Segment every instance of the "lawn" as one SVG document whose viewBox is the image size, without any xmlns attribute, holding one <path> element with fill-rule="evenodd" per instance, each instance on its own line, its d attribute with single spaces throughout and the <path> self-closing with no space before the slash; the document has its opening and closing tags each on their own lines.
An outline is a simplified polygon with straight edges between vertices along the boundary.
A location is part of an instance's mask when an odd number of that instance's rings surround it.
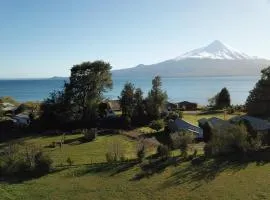
<svg viewBox="0 0 270 200">
<path fill-rule="evenodd" d="M 47 148 L 46 146 L 53 142 L 61 140 L 61 136 L 51 137 L 26 138 L 20 142 L 38 145 L 46 151 L 53 158 L 56 171 L 50 174 L 37 179 L 30 180 L 19 183 L 4 183 L 0 184 L 0 199 L 51 199 L 55 200 L 60 199 L 91 199 L 118 200 L 123 199 L 128 200 L 165 199 L 169 200 L 178 199 L 211 199 L 270 199 L 270 163 L 242 163 L 210 160 L 198 166 L 191 165 L 191 162 L 181 162 L 176 165 L 172 165 L 148 177 L 137 180 L 132 179 L 141 171 L 139 164 L 132 162 L 127 162 L 112 164 L 105 163 L 105 155 L 108 150 L 116 145 L 123 149 L 125 156 L 131 159 L 135 157 L 136 148 L 137 142 L 121 135 L 117 135 L 99 136 L 96 141 L 85 143 L 78 143 L 77 141 L 82 135 L 78 134 L 65 137 L 67 143 L 63 147 Z M 68 167 L 56 167 L 61 164 L 66 165 L 65 161 L 69 156 L 74 162 L 74 166 Z"/>
<path fill-rule="evenodd" d="M 198 120 L 202 119 L 203 118 L 210 118 L 215 117 L 225 120 L 223 119 L 227 120 L 233 117 L 237 116 L 241 114 L 244 114 L 242 113 L 232 114 L 228 114 L 224 115 L 224 113 L 220 112 L 218 113 L 202 114 L 185 114 L 184 112 L 183 117 L 183 119 L 190 123 L 194 125 L 198 125 Z"/>
</svg>

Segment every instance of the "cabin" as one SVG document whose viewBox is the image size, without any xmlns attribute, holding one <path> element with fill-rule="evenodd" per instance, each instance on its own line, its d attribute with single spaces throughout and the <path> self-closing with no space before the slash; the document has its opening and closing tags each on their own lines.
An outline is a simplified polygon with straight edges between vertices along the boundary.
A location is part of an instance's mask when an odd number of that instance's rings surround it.
<svg viewBox="0 0 270 200">
<path fill-rule="evenodd" d="M 180 102 L 178 103 L 178 107 L 180 110 L 187 111 L 193 111 L 197 110 L 198 105 L 199 104 L 186 101 L 182 101 L 184 102 Z"/>
<path fill-rule="evenodd" d="M 173 121 L 173 120 L 168 123 L 168 127 L 171 132 L 177 132 L 182 130 L 187 131 L 193 133 L 196 137 L 198 139 L 202 139 L 203 137 L 203 129 L 199 127 L 193 125 L 179 118 L 177 118 L 177 119 Z"/>
</svg>

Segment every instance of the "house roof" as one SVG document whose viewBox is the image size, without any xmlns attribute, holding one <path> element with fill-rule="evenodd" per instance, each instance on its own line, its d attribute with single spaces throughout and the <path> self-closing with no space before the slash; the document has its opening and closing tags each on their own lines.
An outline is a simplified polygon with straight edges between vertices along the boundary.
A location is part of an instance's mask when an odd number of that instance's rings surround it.
<svg viewBox="0 0 270 200">
<path fill-rule="evenodd" d="M 242 120 L 247 120 L 250 124 L 254 130 L 259 131 L 270 130 L 270 122 L 267 121 L 262 119 L 246 115 L 242 116 L 237 116 L 229 120 L 234 123 L 236 123 L 241 121 Z"/>
<path fill-rule="evenodd" d="M 175 130 L 175 131 L 180 130 L 187 130 L 197 134 L 199 138 L 203 137 L 203 130 L 199 127 L 193 125 L 181 119 L 177 118 L 177 119 L 171 122 L 169 122 L 169 128 Z"/>
<path fill-rule="evenodd" d="M 186 101 L 181 101 L 183 102 L 179 102 L 178 105 L 192 105 L 190 104 L 194 105 L 197 105 L 197 103 L 190 102 Z"/>
<path fill-rule="evenodd" d="M 29 119 L 29 115 L 23 114 L 17 114 L 19 115 L 15 115 L 14 118 L 16 118 L 19 119 L 17 118 L 24 119 Z"/>
<path fill-rule="evenodd" d="M 119 100 L 112 100 L 108 101 L 108 103 L 111 109 L 115 111 L 121 110 L 120 104 Z"/>
</svg>

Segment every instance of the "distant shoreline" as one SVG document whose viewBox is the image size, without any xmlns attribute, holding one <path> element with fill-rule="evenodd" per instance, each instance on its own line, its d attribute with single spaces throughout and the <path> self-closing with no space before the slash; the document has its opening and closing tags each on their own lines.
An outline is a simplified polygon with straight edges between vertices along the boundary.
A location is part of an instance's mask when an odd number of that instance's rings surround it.
<svg viewBox="0 0 270 200">
<path fill-rule="evenodd" d="M 199 76 L 200 75 L 196 76 L 196 75 L 194 76 L 162 76 L 160 77 L 165 79 L 176 78 L 214 78 L 231 77 L 261 77 L 258 75 L 219 75 Z M 19 81 L 28 80 L 26 81 L 33 80 L 65 80 L 69 78 L 70 77 L 51 77 L 47 78 L 0 78 L 0 81 Z M 136 77 L 116 76 L 112 76 L 112 78 L 130 78 L 143 79 L 147 79 L 151 80 L 153 77 L 144 76 Z"/>
</svg>

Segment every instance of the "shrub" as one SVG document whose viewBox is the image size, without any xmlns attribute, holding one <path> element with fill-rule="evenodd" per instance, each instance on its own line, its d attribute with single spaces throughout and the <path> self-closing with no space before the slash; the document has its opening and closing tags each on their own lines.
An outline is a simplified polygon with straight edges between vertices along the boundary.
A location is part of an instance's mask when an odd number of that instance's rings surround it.
<svg viewBox="0 0 270 200">
<path fill-rule="evenodd" d="M 88 141 L 93 141 L 97 136 L 97 129 L 95 128 L 91 128 L 93 129 L 84 129 L 83 128 L 82 133 L 84 136 L 84 140 L 90 142 Z"/>
<path fill-rule="evenodd" d="M 160 129 L 164 128 L 165 125 L 163 120 L 155 120 L 151 122 L 149 127 L 157 131 L 162 130 Z"/>
<path fill-rule="evenodd" d="M 44 155 L 40 150 L 34 146 L 25 146 L 14 144 L 12 144 L 8 146 L 8 147 L 3 153 L 0 160 L 0 167 L 1 175 L 2 177 L 25 178 L 31 178 L 31 177 L 43 175 L 49 172 L 51 168 L 52 161 L 49 157 Z"/>
<path fill-rule="evenodd" d="M 173 144 L 173 147 L 177 149 L 180 149 L 182 156 L 187 157 L 188 147 L 188 145 L 192 143 L 194 139 L 194 137 L 191 133 L 184 131 L 176 133 L 175 133 L 171 135 L 171 139 Z"/>
<path fill-rule="evenodd" d="M 164 145 L 159 145 L 157 148 L 157 155 L 163 159 L 167 159 L 170 155 L 170 152 L 168 146 Z"/>
<path fill-rule="evenodd" d="M 52 161 L 48 155 L 46 155 L 42 152 L 38 152 L 35 156 L 35 170 L 39 176 L 40 175 L 45 174 L 49 172 L 51 168 L 52 162 Z"/>
<path fill-rule="evenodd" d="M 213 133 L 212 139 L 206 144 L 204 149 L 205 153 L 206 156 L 210 156 L 225 155 L 233 153 L 244 153 L 248 151 L 253 151 L 258 149 L 261 145 L 261 139 L 258 137 L 251 137 L 248 133 L 247 128 L 242 124 L 238 125 L 232 125 L 229 127 L 225 128 L 222 130 L 214 130 Z"/>
<path fill-rule="evenodd" d="M 118 161 L 122 161 L 121 160 L 124 156 L 125 158 L 124 154 L 124 150 L 121 145 L 117 143 L 113 143 L 110 147 L 107 153 L 106 154 L 106 158 L 107 162 L 111 162 L 116 161 L 114 162 Z"/>
<path fill-rule="evenodd" d="M 140 162 L 141 161 L 142 161 L 145 156 L 145 146 L 142 144 L 140 144 L 137 148 L 137 156 Z"/>
<path fill-rule="evenodd" d="M 68 157 L 66 161 L 69 166 L 73 165 L 74 163 L 73 159 L 72 161 L 70 157 Z"/>
</svg>

